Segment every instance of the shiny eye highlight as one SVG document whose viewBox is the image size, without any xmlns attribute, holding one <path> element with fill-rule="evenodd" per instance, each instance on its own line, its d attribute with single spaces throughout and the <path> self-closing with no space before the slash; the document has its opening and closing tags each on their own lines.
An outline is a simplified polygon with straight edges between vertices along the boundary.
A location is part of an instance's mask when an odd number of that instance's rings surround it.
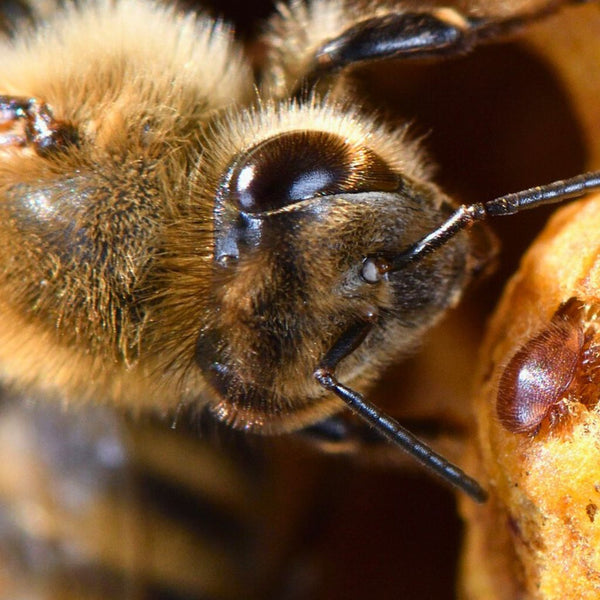
<svg viewBox="0 0 600 600">
<path fill-rule="evenodd" d="M 256 213 L 278 210 L 301 201 L 317 197 L 346 193 L 355 193 L 371 191 L 393 191 L 398 189 L 400 179 L 377 154 L 366 148 L 353 147 L 339 136 L 328 132 L 314 131 L 292 131 L 266 139 L 237 160 L 230 171 L 227 184 L 229 197 L 235 201 L 243 212 Z"/>
</svg>

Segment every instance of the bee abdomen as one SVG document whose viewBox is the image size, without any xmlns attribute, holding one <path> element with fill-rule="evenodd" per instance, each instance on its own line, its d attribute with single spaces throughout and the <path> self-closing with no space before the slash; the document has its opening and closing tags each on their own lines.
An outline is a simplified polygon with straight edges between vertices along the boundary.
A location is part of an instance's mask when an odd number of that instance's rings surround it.
<svg viewBox="0 0 600 600">
<path fill-rule="evenodd" d="M 28 409 L 22 400 L 6 403 L 0 408 L 0 447 L 4 465 L 0 470 L 0 599 L 61 600 L 190 600 L 230 600 L 260 598 L 259 591 L 271 574 L 257 558 L 268 554 L 265 548 L 264 512 L 256 509 L 266 484 L 258 454 L 254 463 L 223 446 L 221 450 L 189 433 L 171 430 L 162 423 L 136 423 L 133 429 L 107 409 L 89 407 L 79 412 L 62 413 L 51 405 Z"/>
</svg>

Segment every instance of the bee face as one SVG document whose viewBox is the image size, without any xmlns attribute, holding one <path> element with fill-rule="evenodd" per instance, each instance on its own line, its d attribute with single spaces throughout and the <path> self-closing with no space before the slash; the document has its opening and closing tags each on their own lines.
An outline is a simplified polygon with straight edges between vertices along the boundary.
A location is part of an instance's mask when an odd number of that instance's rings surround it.
<svg viewBox="0 0 600 600">
<path fill-rule="evenodd" d="M 409 349 L 455 297 L 466 279 L 465 261 L 469 248 L 466 238 L 458 239 L 444 255 L 437 255 L 401 277 L 394 273 L 375 286 L 364 277 L 363 266 L 366 256 L 397 252 L 438 225 L 451 205 L 431 183 L 397 170 L 368 147 L 349 144 L 336 132 L 294 129 L 267 139 L 235 156 L 222 175 L 215 197 L 214 278 L 220 283 L 212 288 L 209 317 L 196 341 L 195 360 L 216 394 L 216 411 L 222 418 L 247 428 L 261 427 L 273 431 L 295 428 L 338 410 L 337 401 L 328 401 L 312 375 L 316 366 L 340 334 L 364 314 L 376 311 L 382 315 L 365 344 L 343 367 L 344 377 L 357 382 L 373 364 L 383 365 L 390 356 Z"/>
<path fill-rule="evenodd" d="M 226 27 L 205 17 L 184 14 L 147 0 L 89 0 L 54 11 L 42 24 L 4 41 L 0 54 L 0 266 L 0 366 L 5 382 L 27 391 L 71 401 L 86 399 L 166 412 L 184 403 L 206 404 L 221 419 L 241 428 L 270 432 L 298 429 L 341 410 L 341 399 L 367 406 L 359 393 L 338 383 L 336 376 L 361 392 L 390 360 L 411 350 L 461 293 L 480 260 L 469 228 L 487 215 L 511 214 L 513 199 L 458 209 L 433 183 L 417 145 L 404 134 L 357 109 L 344 69 L 384 59 L 461 52 L 503 27 L 512 29 L 516 22 L 461 15 L 454 10 L 412 11 L 377 5 L 357 21 L 349 4 L 323 0 L 307 6 L 296 2 L 273 19 L 266 40 L 268 55 L 256 84 L 249 61 Z M 373 424 L 391 423 L 370 407 L 360 413 Z M 459 471 L 438 459 L 443 468 L 451 481 Z M 399 426 L 394 423 L 386 434 L 398 438 Z"/>
</svg>

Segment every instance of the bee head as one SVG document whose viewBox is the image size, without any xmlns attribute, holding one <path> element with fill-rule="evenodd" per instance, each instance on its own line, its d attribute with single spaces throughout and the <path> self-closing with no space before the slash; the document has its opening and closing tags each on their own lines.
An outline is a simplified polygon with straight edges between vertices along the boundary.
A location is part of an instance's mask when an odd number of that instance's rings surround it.
<svg viewBox="0 0 600 600">
<path fill-rule="evenodd" d="M 213 285 L 209 302 L 210 314 L 196 341 L 195 360 L 215 394 L 218 417 L 243 427 L 277 430 L 298 428 L 300 422 L 315 421 L 315 410 L 327 415 L 339 407 L 334 397 L 328 403 L 312 375 L 317 365 L 341 333 L 367 312 L 377 314 L 377 324 L 363 344 L 341 364 L 340 375 L 360 388 L 376 375 L 382 365 L 403 352 L 411 351 L 426 330 L 458 296 L 466 283 L 469 242 L 464 234 L 438 252 L 401 272 L 388 274 L 375 284 L 365 276 L 364 262 L 373 255 L 398 253 L 440 224 L 450 213 L 453 207 L 434 185 L 398 171 L 371 147 L 355 144 L 330 131 L 292 130 L 269 137 L 234 157 L 219 180 L 214 207 Z"/>
</svg>

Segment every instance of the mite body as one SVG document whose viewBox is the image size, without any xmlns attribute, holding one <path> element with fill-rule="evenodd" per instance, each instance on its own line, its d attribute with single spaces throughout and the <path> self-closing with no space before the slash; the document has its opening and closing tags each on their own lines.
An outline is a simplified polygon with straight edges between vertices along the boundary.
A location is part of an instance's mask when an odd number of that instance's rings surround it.
<svg viewBox="0 0 600 600">
<path fill-rule="evenodd" d="M 537 433 L 547 418 L 551 426 L 557 423 L 561 415 L 568 413 L 567 400 L 571 394 L 581 403 L 592 406 L 596 404 L 596 395 L 590 392 L 597 383 L 598 349 L 595 340 L 597 333 L 597 323 L 596 308 L 573 296 L 558 308 L 545 328 L 520 348 L 511 359 L 503 371 L 498 384 L 497 413 L 499 420 L 508 431 L 515 433 Z"/>
<path fill-rule="evenodd" d="M 455 302 L 492 247 L 481 250 L 482 228 L 476 236 L 466 230 L 483 219 L 578 195 L 599 184 L 593 175 L 459 209 L 431 180 L 422 152 L 405 134 L 354 108 L 346 75 L 349 66 L 385 59 L 454 54 L 492 35 L 513 28 L 531 15 L 504 20 L 464 16 L 453 10 L 411 10 L 374 4 L 357 21 L 351 3 L 318 0 L 308 6 L 295 1 L 272 19 L 265 38 L 267 53 L 256 90 L 251 65 L 225 24 L 146 0 L 89 1 L 55 10 L 38 25 L 24 26 L 1 43 L 0 64 L 0 370 L 3 382 L 33 396 L 115 403 L 135 411 L 158 410 L 164 413 L 191 403 L 205 404 L 218 418 L 238 428 L 268 433 L 297 430 L 341 411 L 342 400 L 381 432 L 479 500 L 485 496 L 480 487 L 372 406 L 360 395 L 386 364 L 411 351 L 426 332 Z"/>
<path fill-rule="evenodd" d="M 573 298 L 558 309 L 545 329 L 524 345 L 513 357 L 505 369 L 500 380 L 498 392 L 497 411 L 500 421 L 505 428 L 514 433 L 536 432 L 544 419 L 552 414 L 569 389 L 582 362 L 584 353 L 585 335 L 581 315 L 577 314 L 582 307 L 580 302 Z"/>
</svg>

